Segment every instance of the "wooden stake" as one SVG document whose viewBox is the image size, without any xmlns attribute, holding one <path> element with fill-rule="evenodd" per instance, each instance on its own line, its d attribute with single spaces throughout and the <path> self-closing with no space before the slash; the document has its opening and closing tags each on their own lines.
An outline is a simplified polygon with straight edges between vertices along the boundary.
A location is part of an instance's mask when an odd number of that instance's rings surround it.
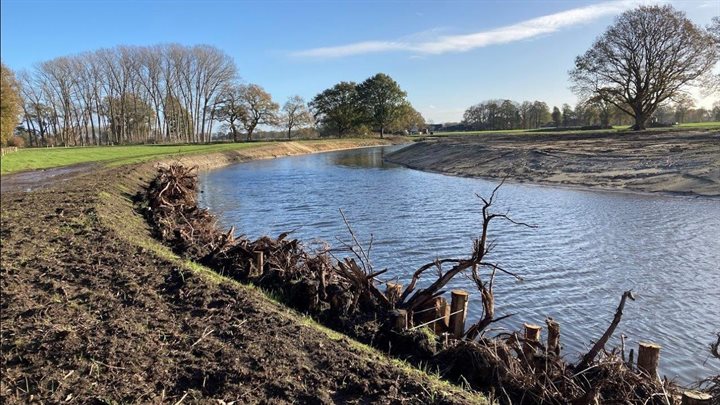
<svg viewBox="0 0 720 405">
<path fill-rule="evenodd" d="M 465 330 L 465 325 L 467 314 L 468 299 L 469 295 L 466 291 L 460 290 L 453 290 L 451 293 L 451 304 L 450 311 L 453 315 L 450 316 L 449 322 L 450 330 L 452 333 L 454 338 L 460 339 L 464 336 Z"/>
<path fill-rule="evenodd" d="M 442 297 L 437 297 L 434 299 L 435 307 L 435 315 L 434 319 L 440 319 L 432 325 L 432 328 L 437 335 L 441 335 L 443 333 L 448 330 L 449 321 L 450 307 L 446 299 Z"/>
<path fill-rule="evenodd" d="M 561 349 L 560 344 L 560 324 L 552 318 L 548 317 L 546 320 L 548 330 L 547 345 L 547 352 L 559 357 Z"/>
<path fill-rule="evenodd" d="M 261 275 L 263 274 L 264 264 L 264 252 L 262 251 L 255 251 L 255 271 L 254 275 Z"/>
<path fill-rule="evenodd" d="M 639 347 L 637 361 L 638 368 L 652 378 L 657 378 L 658 374 L 657 373 L 659 362 L 659 357 L 661 346 L 651 342 L 640 342 Z"/>
<path fill-rule="evenodd" d="M 530 358 L 531 355 L 535 353 L 535 348 L 532 343 L 540 343 L 540 337 L 541 327 L 534 324 L 530 324 L 524 323 L 525 333 L 525 341 L 523 347 L 523 351 L 526 357 Z"/>
<path fill-rule="evenodd" d="M 705 393 L 697 391 L 684 391 L 682 397 L 682 405 L 708 405 L 712 403 L 712 395 Z"/>
<path fill-rule="evenodd" d="M 402 331 L 407 329 L 407 310 L 397 309 L 390 312 L 391 318 L 391 324 L 394 330 L 398 331 Z"/>
<path fill-rule="evenodd" d="M 386 285 L 386 289 L 385 294 L 388 299 L 393 306 L 396 304 L 402 293 L 403 285 L 399 283 L 391 283 L 389 281 Z"/>
</svg>

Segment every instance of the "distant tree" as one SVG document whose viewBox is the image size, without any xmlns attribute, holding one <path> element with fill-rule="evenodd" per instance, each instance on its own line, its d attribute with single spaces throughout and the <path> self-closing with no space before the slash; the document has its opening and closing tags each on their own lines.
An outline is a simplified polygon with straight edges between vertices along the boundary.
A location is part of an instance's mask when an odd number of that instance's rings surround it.
<svg viewBox="0 0 720 405">
<path fill-rule="evenodd" d="M 335 130 L 339 136 L 343 136 L 349 131 L 359 126 L 363 120 L 363 112 L 358 103 L 359 97 L 358 98 L 357 85 L 353 82 L 340 82 L 334 86 L 316 95 L 310 103 L 310 107 L 317 122 Z"/>
<path fill-rule="evenodd" d="M 708 76 L 703 85 L 704 93 L 708 95 L 713 94 L 720 92 L 720 73 L 715 74 L 708 75 Z M 715 43 L 716 52 L 720 53 L 720 16 L 712 17 L 712 22 L 707 28 L 708 32 L 712 35 Z"/>
<path fill-rule="evenodd" d="M 401 107 L 396 118 L 388 127 L 391 131 L 396 132 L 412 131 L 414 130 L 419 131 L 426 128 L 426 123 L 424 118 L 418 111 L 414 109 L 410 103 L 404 103 Z"/>
<path fill-rule="evenodd" d="M 715 36 L 692 23 L 684 14 L 670 6 L 641 6 L 620 15 L 615 22 L 593 45 L 585 54 L 576 58 L 575 67 L 570 73 L 575 91 L 583 95 L 596 94 L 633 117 L 635 122 L 633 129 L 640 130 L 645 128 L 647 120 L 661 103 L 678 95 L 685 86 L 694 84 L 708 74 L 720 57 Z"/>
<path fill-rule="evenodd" d="M 675 121 L 679 123 L 691 122 L 693 120 L 687 120 L 688 114 L 693 108 L 695 104 L 694 100 L 690 97 L 686 95 L 682 95 L 676 99 L 674 104 L 675 110 L 674 114 L 675 116 Z"/>
<path fill-rule="evenodd" d="M 713 106 L 712 112 L 713 120 L 718 121 L 720 121 L 720 101 L 716 101 L 713 105 Z"/>
<path fill-rule="evenodd" d="M 164 111 L 168 134 L 177 140 L 183 140 L 186 142 L 191 142 L 191 136 L 194 131 L 194 124 L 190 113 L 180 101 L 175 97 L 169 95 L 165 101 L 165 107 Z"/>
<path fill-rule="evenodd" d="M 238 142 L 238 136 L 239 134 L 238 127 L 242 122 L 241 118 L 245 116 L 246 112 L 242 100 L 241 88 L 239 85 L 232 83 L 228 83 L 221 92 L 219 98 L 219 102 L 216 108 L 215 115 L 219 121 L 227 123 L 230 129 L 232 138 L 234 142 Z"/>
<path fill-rule="evenodd" d="M 264 90 L 261 86 L 254 84 L 240 85 L 240 96 L 241 104 L 245 112 L 239 118 L 246 132 L 246 140 L 251 141 L 253 132 L 258 125 L 277 125 L 278 119 L 279 105 L 272 101 L 271 95 Z"/>
<path fill-rule="evenodd" d="M 394 80 L 389 76 L 382 73 L 378 73 L 361 83 L 357 89 L 360 105 L 364 113 L 364 117 L 368 124 L 378 129 L 381 139 L 384 135 L 385 129 L 397 118 L 403 107 L 406 102 L 406 94 Z"/>
<path fill-rule="evenodd" d="M 562 126 L 567 127 L 572 126 L 576 124 L 576 120 L 577 118 L 575 112 L 569 104 L 565 103 L 562 106 Z"/>
<path fill-rule="evenodd" d="M 283 106 L 281 120 L 284 126 L 287 130 L 287 134 L 288 140 L 291 139 L 293 129 L 302 127 L 313 123 L 313 118 L 303 98 L 297 95 L 291 96 Z"/>
<path fill-rule="evenodd" d="M 562 114 L 558 107 L 555 106 L 551 115 L 553 123 L 554 123 L 555 127 L 559 127 L 562 123 Z"/>
<path fill-rule="evenodd" d="M 121 98 L 107 98 L 104 100 L 105 106 L 104 111 L 111 111 L 115 113 L 107 117 L 109 125 L 110 131 L 115 134 L 126 134 L 128 139 L 139 139 L 137 135 L 148 133 L 155 118 L 155 112 L 152 107 L 138 96 L 131 93 L 127 93 Z M 125 111 L 121 115 L 120 111 Z"/>
<path fill-rule="evenodd" d="M 13 136 L 13 132 L 19 121 L 20 114 L 22 113 L 22 101 L 19 94 L 18 84 L 12 71 L 0 61 L 0 144 L 5 145 Z"/>
</svg>

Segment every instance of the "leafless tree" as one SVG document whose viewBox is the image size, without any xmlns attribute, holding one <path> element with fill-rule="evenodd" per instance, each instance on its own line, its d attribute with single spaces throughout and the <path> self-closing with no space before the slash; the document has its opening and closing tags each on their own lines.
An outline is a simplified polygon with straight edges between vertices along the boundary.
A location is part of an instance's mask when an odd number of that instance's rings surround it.
<svg viewBox="0 0 720 405">
<path fill-rule="evenodd" d="M 296 95 L 289 98 L 287 102 L 283 105 L 282 110 L 283 113 L 281 119 L 284 126 L 287 130 L 287 135 L 289 141 L 291 138 L 293 129 L 313 124 L 313 118 L 303 98 L 297 95 Z"/>
</svg>

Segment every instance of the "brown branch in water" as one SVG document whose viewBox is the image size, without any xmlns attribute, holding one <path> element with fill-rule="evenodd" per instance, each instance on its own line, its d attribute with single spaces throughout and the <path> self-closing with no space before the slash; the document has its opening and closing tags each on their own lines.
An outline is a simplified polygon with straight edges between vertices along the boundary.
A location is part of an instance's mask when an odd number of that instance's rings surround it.
<svg viewBox="0 0 720 405">
<path fill-rule="evenodd" d="M 578 370 L 584 370 L 592 363 L 597 355 L 607 342 L 620 322 L 627 297 L 633 300 L 636 300 L 631 290 L 624 292 L 622 296 L 612 322 L 599 340 L 595 343 L 591 349 L 582 359 L 575 369 Z"/>
</svg>

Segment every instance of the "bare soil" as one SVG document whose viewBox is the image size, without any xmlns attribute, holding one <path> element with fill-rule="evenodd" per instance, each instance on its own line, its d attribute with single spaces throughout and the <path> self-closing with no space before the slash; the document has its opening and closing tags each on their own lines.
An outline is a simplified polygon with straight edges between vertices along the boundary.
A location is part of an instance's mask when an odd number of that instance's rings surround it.
<svg viewBox="0 0 720 405">
<path fill-rule="evenodd" d="M 345 337 L 336 336 L 269 299 L 259 291 L 206 273 L 157 248 L 143 219 L 132 211 L 130 197 L 152 173 L 152 165 L 130 168 L 106 169 L 76 175 L 67 181 L 46 183 L 36 191 L 4 190 L 2 196 L 1 318 L 0 403 L 12 403 L 73 401 L 79 403 L 176 403 L 212 403 L 236 401 L 240 403 L 477 403 L 482 398 L 440 382 L 396 362 Z"/>
<path fill-rule="evenodd" d="M 569 186 L 716 197 L 720 196 L 720 131 L 626 133 L 525 135 L 496 134 L 424 140 L 389 156 L 389 161 L 417 169 L 462 176 L 497 178 L 508 177 L 514 181 Z"/>
</svg>

